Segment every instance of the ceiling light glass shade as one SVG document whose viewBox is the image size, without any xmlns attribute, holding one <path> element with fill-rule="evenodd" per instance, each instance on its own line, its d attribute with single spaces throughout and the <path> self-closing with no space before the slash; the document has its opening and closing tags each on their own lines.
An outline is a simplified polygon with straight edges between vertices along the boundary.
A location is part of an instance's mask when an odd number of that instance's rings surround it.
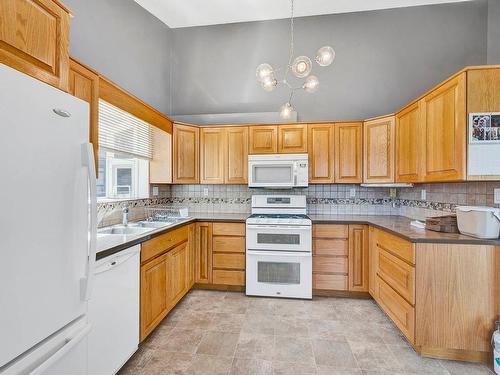
<svg viewBox="0 0 500 375">
<path fill-rule="evenodd" d="M 335 58 L 335 52 L 333 48 L 329 46 L 323 46 L 318 50 L 316 58 L 316 62 L 321 66 L 326 67 L 324 66 L 329 66 L 333 61 Z"/>
<path fill-rule="evenodd" d="M 274 79 L 274 74 L 273 69 L 271 65 L 266 63 L 262 63 L 257 67 L 256 71 L 256 75 L 257 79 L 259 82 L 263 82 L 267 79 Z"/>
<path fill-rule="evenodd" d="M 262 81 L 261 84 L 261 85 L 264 90 L 269 92 L 274 90 L 276 87 L 278 83 L 279 82 L 275 79 L 270 77 L 268 77 Z"/>
<path fill-rule="evenodd" d="M 309 75 L 311 76 L 307 77 L 303 86 L 304 90 L 308 93 L 313 93 L 317 91 L 319 86 L 319 81 L 317 77 L 313 75 Z"/>
<path fill-rule="evenodd" d="M 305 56 L 299 56 L 294 60 L 291 68 L 293 73 L 296 77 L 301 78 L 307 77 L 310 73 L 312 69 L 312 63 L 309 57 Z"/>
<path fill-rule="evenodd" d="M 280 117 L 284 119 L 288 119 L 291 117 L 294 110 L 294 109 L 290 103 L 288 102 L 281 107 Z"/>
</svg>

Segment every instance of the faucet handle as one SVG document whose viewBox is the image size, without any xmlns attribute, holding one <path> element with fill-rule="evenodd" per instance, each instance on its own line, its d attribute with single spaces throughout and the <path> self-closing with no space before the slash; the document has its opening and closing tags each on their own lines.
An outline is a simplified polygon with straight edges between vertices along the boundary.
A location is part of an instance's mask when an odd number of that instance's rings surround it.
<svg viewBox="0 0 500 375">
<path fill-rule="evenodd" d="M 122 208 L 122 212 L 125 213 L 129 213 L 129 208 L 128 204 L 125 204 Z"/>
</svg>

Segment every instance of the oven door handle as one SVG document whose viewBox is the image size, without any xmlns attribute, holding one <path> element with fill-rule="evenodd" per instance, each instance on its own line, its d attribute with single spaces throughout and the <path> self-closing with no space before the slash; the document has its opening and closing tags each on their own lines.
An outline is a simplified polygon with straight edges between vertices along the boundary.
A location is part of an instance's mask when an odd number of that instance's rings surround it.
<svg viewBox="0 0 500 375">
<path fill-rule="evenodd" d="M 312 257 L 312 253 L 310 252 L 301 252 L 279 251 L 260 251 L 248 249 L 247 251 L 247 255 L 260 256 L 273 256 L 294 257 L 302 257 L 306 258 L 308 257 Z"/>
<path fill-rule="evenodd" d="M 256 229 L 263 229 L 282 230 L 297 229 L 301 230 L 306 229 L 306 230 L 311 229 L 311 226 L 303 225 L 256 225 L 251 224 L 247 225 L 247 230 Z"/>
</svg>

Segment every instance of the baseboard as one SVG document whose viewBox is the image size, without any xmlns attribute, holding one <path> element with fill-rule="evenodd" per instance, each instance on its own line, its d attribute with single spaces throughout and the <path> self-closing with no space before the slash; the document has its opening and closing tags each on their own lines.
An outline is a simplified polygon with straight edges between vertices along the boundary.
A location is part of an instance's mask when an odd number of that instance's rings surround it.
<svg viewBox="0 0 500 375">
<path fill-rule="evenodd" d="M 216 284 L 211 284 L 198 283 L 194 284 L 193 289 L 199 289 L 214 290 L 225 291 L 244 292 L 245 290 L 245 286 L 228 285 Z"/>
<path fill-rule="evenodd" d="M 351 298 L 370 299 L 372 298 L 370 294 L 367 292 L 344 291 L 338 290 L 329 290 L 313 289 L 313 296 L 336 297 L 347 298 Z"/>
</svg>

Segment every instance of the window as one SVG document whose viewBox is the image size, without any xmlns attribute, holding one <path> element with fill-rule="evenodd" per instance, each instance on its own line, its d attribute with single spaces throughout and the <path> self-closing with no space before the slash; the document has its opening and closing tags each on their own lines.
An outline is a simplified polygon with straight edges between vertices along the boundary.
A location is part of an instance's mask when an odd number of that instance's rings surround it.
<svg viewBox="0 0 500 375">
<path fill-rule="evenodd" d="M 100 99 L 99 106 L 99 177 L 97 181 L 97 196 L 99 200 L 112 199 L 133 199 L 149 197 L 149 161 L 152 156 L 152 132 L 151 125 L 120 109 Z"/>
</svg>

